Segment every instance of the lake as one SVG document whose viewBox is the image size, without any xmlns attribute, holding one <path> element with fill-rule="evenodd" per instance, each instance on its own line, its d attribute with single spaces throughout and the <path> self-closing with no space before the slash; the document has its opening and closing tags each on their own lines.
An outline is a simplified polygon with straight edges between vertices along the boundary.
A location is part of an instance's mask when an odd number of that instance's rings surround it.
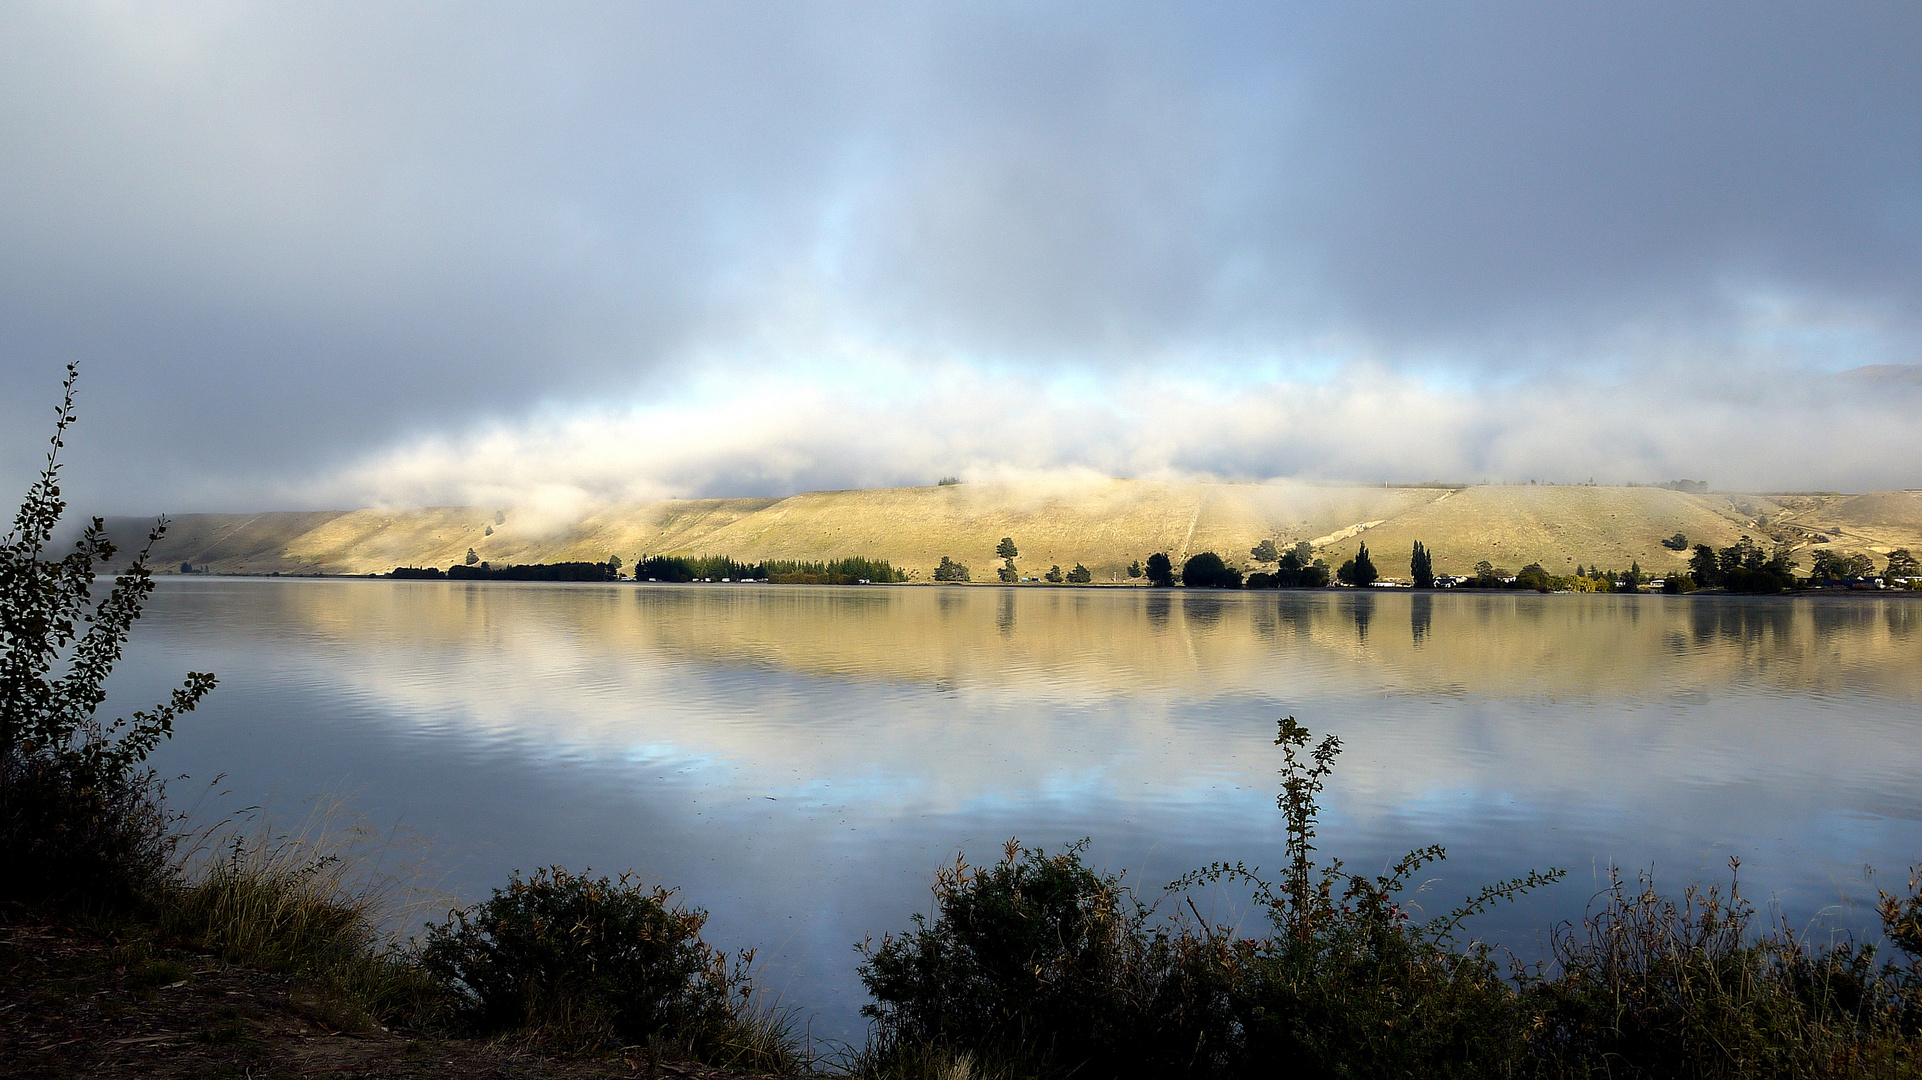
<svg viewBox="0 0 1922 1080">
<path fill-rule="evenodd" d="M 182 803 L 226 773 L 204 814 L 256 803 L 296 820 L 314 795 L 341 797 L 372 825 L 399 826 L 431 841 L 441 887 L 462 899 L 482 898 L 514 868 L 634 869 L 711 911 L 710 942 L 758 948 L 765 981 L 809 1017 L 817 1037 L 860 1038 L 856 943 L 928 910 L 931 872 L 960 852 L 990 860 L 1010 836 L 1052 848 L 1087 836 L 1091 860 L 1151 893 L 1183 871 L 1221 858 L 1280 865 L 1275 719 L 1287 713 L 1345 743 L 1325 799 L 1320 849 L 1371 873 L 1419 844 L 1449 848 L 1418 902 L 1439 913 L 1481 883 L 1555 865 L 1570 870 L 1565 882 L 1475 924 L 1484 935 L 1531 956 L 1554 920 L 1579 916 L 1612 864 L 1654 872 L 1663 885 L 1727 880 L 1729 857 L 1740 856 L 1744 891 L 1801 925 L 1818 916 L 1855 930 L 1872 925 L 1875 886 L 1898 887 L 1922 852 L 1922 604 L 1906 596 L 1753 598 L 960 587 L 666 586 L 164 578 L 112 687 L 115 706 L 145 706 L 189 668 L 217 672 L 222 685 L 155 757 Z M 1225 891 L 1196 898 L 1214 917 L 1252 919 Z"/>
</svg>

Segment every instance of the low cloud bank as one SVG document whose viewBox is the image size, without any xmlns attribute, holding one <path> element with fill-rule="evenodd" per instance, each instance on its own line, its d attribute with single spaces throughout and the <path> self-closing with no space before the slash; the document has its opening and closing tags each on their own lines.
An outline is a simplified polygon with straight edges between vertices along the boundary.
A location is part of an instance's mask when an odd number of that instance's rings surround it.
<svg viewBox="0 0 1922 1080">
<path fill-rule="evenodd" d="M 1276 379 L 1219 392 L 1165 375 L 1137 375 L 1093 384 L 1069 375 L 1046 381 L 996 377 L 958 366 L 928 370 L 921 379 L 875 381 L 871 369 L 834 380 L 763 376 L 719 379 L 670 402 L 620 407 L 586 405 L 414 437 L 307 480 L 201 490 L 201 501 L 229 506 L 520 505 L 567 517 L 595 503 L 677 497 L 778 496 L 806 490 L 928 484 L 948 474 L 979 481 L 1076 475 L 1262 480 L 1282 477 L 1394 482 L 1461 481 L 1628 482 L 1702 477 L 1721 490 L 1865 490 L 1912 486 L 1922 435 L 1912 418 L 1922 399 L 1921 369 L 1896 367 L 1801 379 L 1758 377 L 1739 385 L 1691 385 L 1685 378 L 1628 387 L 1563 380 L 1489 388 L 1444 388 L 1411 374 L 1353 364 L 1325 380 Z"/>
</svg>

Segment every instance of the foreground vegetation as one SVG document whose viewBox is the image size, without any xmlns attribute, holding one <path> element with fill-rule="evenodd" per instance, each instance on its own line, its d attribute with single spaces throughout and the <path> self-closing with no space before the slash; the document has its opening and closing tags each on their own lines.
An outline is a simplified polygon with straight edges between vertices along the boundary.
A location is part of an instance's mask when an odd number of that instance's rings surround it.
<svg viewBox="0 0 1922 1080">
<path fill-rule="evenodd" d="M 98 718 L 106 682 L 153 586 L 142 555 L 94 602 L 94 570 L 113 555 L 97 521 L 63 559 L 44 556 L 61 512 L 58 453 L 72 414 L 72 373 L 51 453 L 0 548 L 0 899 L 10 973 L 40 961 L 22 946 L 50 922 L 105 940 L 113 985 L 88 991 L 87 1001 L 181 987 L 192 977 L 180 950 L 296 980 L 314 1002 L 305 1015 L 328 1031 L 400 1029 L 423 1036 L 488 1039 L 575 1057 L 639 1051 L 652 1068 L 673 1060 L 784 1074 L 835 1072 L 879 1078 L 1186 1076 L 1788 1077 L 1917 1075 L 1922 1061 L 1922 891 L 1882 896 L 1879 915 L 1894 957 L 1845 937 L 1803 936 L 1760 919 L 1736 880 L 1666 898 L 1647 881 L 1613 877 L 1581 924 L 1555 927 L 1544 963 L 1517 965 L 1469 933 L 1475 915 L 1562 877 L 1552 869 L 1489 885 L 1440 918 L 1416 920 L 1406 894 L 1443 850 L 1417 849 L 1378 875 L 1357 874 L 1316 850 L 1319 801 L 1341 747 L 1286 718 L 1277 725 L 1286 849 L 1280 871 L 1220 862 L 1146 894 L 1084 863 L 1080 845 L 1052 853 L 1011 841 L 994 865 L 956 863 L 935 874 L 933 913 L 863 949 L 860 975 L 872 998 L 870 1040 L 836 1057 L 820 1057 L 754 987 L 751 953 L 729 957 L 704 943 L 705 913 L 658 886 L 553 867 L 514 877 L 486 900 L 447 912 L 413 940 L 390 933 L 392 894 L 325 831 L 185 831 L 145 758 L 214 687 L 214 676 L 190 672 L 167 702 L 118 721 Z M 1268 923 L 1256 933 L 1207 921 L 1185 894 L 1226 881 L 1248 891 Z M 57 1019 L 80 1034 L 30 1051 L 103 1039 L 69 991 L 76 971 L 14 1015 Z M 245 1036 L 241 1019 L 204 1011 L 208 1045 Z M 301 1072 L 371 1071 L 374 1066 L 332 1064 Z"/>
</svg>

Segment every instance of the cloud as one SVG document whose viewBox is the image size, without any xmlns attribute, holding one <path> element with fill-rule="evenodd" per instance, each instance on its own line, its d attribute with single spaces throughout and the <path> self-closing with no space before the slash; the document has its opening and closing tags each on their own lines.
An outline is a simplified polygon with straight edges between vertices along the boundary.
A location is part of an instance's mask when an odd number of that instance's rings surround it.
<svg viewBox="0 0 1922 1080">
<path fill-rule="evenodd" d="M 653 5 L 646 8 L 204 4 L 14 6 L 0 13 L 0 423 L 30 432 L 66 360 L 89 365 L 74 492 L 118 510 L 198 500 L 444 491 L 435 453 L 486 459 L 486 433 L 571 460 L 564 483 L 585 490 L 754 488 L 892 473 L 855 462 L 881 452 L 988 467 L 1189 468 L 1259 473 L 1258 454 L 1357 476 L 1496 466 L 1545 473 L 1586 451 L 1531 432 L 1576 431 L 1484 403 L 1517 386 L 1695 387 L 1755 434 L 1795 420 L 1738 387 L 1922 359 L 1921 17 L 1912 5 L 1234 6 Z M 1363 372 L 1460 401 L 1420 427 L 1441 442 L 1388 461 L 1399 423 L 1342 445 L 1284 407 L 1151 424 L 1116 386 L 1191 381 L 1294 402 L 1323 393 L 1336 372 Z M 980 406 L 932 397 L 914 364 L 864 368 L 890 439 L 852 430 L 806 388 L 835 380 L 844 355 L 822 341 L 920 357 Z M 1751 471 L 1754 457 L 1725 436 L 1699 442 L 1704 475 Z M 705 453 L 601 447 L 590 434 L 641 445 L 684 423 Z M 1829 433 L 1830 459 L 1871 460 L 1873 423 Z M 1377 389 L 1323 402 L 1361 424 Z M 1848 484 L 1883 471 L 1837 464 L 1800 471 Z M 0 476 L 25 477 L 32 446 L 7 445 Z M 1686 449 L 1658 432 L 1641 441 L 1651 465 Z M 700 387 L 739 382 L 734 411 L 713 408 Z"/>
<path fill-rule="evenodd" d="M 780 377 L 727 379 L 672 402 L 618 409 L 588 407 L 414 440 L 270 489 L 208 486 L 197 494 L 207 505 L 457 505 L 545 507 L 559 521 L 597 503 L 673 498 L 784 494 L 802 490 L 931 484 L 938 475 L 1069 487 L 1089 475 L 1253 481 L 1287 477 L 1399 482 L 1513 480 L 1629 482 L 1704 477 L 1721 490 L 1878 489 L 1909 484 L 1922 437 L 1911 420 L 1922 395 L 1916 368 L 1887 368 L 1816 380 L 1766 380 L 1733 388 L 1706 377 L 1633 385 L 1535 380 L 1495 394 L 1437 387 L 1420 376 L 1358 363 L 1322 382 L 1274 381 L 1227 391 L 1169 382 L 1163 375 L 1128 375 L 1094 390 L 1073 380 L 985 379 L 965 363 L 931 368 L 917 357 L 918 381 L 879 377 L 871 356 L 865 366 L 850 361 L 842 378 L 806 383 Z"/>
</svg>

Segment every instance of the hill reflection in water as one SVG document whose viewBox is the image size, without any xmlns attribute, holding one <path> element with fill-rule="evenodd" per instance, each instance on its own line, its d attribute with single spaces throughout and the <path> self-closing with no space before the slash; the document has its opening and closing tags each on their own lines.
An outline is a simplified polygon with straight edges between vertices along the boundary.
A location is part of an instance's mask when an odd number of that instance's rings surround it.
<svg viewBox="0 0 1922 1080">
<path fill-rule="evenodd" d="M 1715 876 L 1738 854 L 1752 896 L 1777 895 L 1797 920 L 1827 908 L 1853 926 L 1873 920 L 1838 903 L 1874 895 L 1863 863 L 1895 876 L 1922 853 L 1922 797 L 1916 794 L 1922 607 L 1904 597 L 1772 599 L 1375 593 L 1229 593 L 1095 589 L 582 586 L 216 579 L 165 581 L 114 691 L 146 698 L 186 666 L 219 672 L 224 685 L 163 752 L 161 768 L 205 778 L 224 771 L 237 799 L 292 804 L 308 794 L 342 790 L 375 823 L 404 822 L 441 842 L 451 891 L 480 896 L 515 866 L 637 867 L 711 909 L 718 941 L 762 946 L 774 984 L 817 1017 L 817 1034 L 852 1036 L 861 999 L 850 944 L 925 909 L 928 873 L 961 847 L 984 858 L 1011 834 L 1050 846 L 1090 835 L 1096 859 L 1150 888 L 1212 858 L 1272 861 L 1282 842 L 1273 803 L 1275 718 L 1287 712 L 1347 743 L 1327 801 L 1322 847 L 1368 870 L 1419 843 L 1450 846 L 1431 904 L 1446 908 L 1474 883 L 1553 864 L 1573 871 L 1558 890 L 1484 924 L 1524 950 L 1548 921 L 1579 913 L 1602 866 L 1654 867 L 1666 881 Z"/>
</svg>

